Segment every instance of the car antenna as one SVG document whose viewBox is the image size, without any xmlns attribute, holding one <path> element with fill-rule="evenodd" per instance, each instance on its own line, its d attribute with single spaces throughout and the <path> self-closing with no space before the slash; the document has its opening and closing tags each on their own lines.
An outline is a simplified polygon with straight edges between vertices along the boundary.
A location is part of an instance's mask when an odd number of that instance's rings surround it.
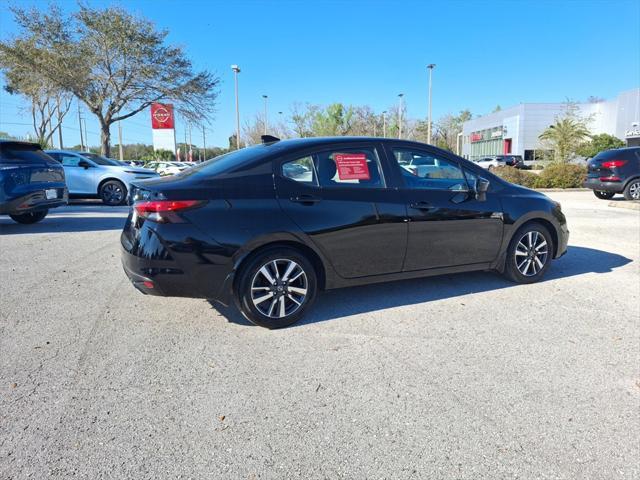
<svg viewBox="0 0 640 480">
<path fill-rule="evenodd" d="M 263 144 L 273 143 L 276 142 L 280 141 L 280 138 L 270 135 L 262 135 L 261 138 Z"/>
</svg>

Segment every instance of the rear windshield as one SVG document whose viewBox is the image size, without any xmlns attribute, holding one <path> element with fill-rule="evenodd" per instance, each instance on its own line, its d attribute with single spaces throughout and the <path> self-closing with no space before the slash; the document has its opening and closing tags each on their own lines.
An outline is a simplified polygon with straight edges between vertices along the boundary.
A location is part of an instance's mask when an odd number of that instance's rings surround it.
<svg viewBox="0 0 640 480">
<path fill-rule="evenodd" d="M 640 156 L 640 148 L 625 148 L 621 149 L 617 149 L 605 151 L 598 153 L 593 159 L 599 160 L 603 160 L 616 158 L 620 158 L 637 160 Z"/>
<path fill-rule="evenodd" d="M 0 145 L 0 163 L 4 164 L 11 163 L 29 163 L 40 164 L 53 162 L 54 160 L 46 154 L 38 147 L 33 145 L 9 144 Z"/>
<path fill-rule="evenodd" d="M 211 159 L 182 171 L 179 175 L 187 176 L 194 175 L 200 175 L 209 177 L 224 173 L 229 173 L 238 170 L 255 163 L 261 159 L 265 158 L 274 151 L 273 147 L 263 144 L 241 149 Z"/>
</svg>

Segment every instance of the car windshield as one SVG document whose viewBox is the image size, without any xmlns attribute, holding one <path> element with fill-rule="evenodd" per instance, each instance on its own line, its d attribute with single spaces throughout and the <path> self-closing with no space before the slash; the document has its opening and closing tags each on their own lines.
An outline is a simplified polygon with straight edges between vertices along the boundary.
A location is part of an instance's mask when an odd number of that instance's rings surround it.
<svg viewBox="0 0 640 480">
<path fill-rule="evenodd" d="M 91 160 L 95 163 L 99 165 L 114 166 L 123 166 L 117 161 L 113 160 L 103 157 L 99 155 L 87 152 L 82 152 L 81 155 Z"/>
</svg>

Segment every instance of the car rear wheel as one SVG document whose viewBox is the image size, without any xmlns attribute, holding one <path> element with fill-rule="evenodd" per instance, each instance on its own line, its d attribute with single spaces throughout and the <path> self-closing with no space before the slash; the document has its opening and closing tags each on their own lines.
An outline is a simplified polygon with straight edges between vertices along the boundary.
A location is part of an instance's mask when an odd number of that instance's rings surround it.
<svg viewBox="0 0 640 480">
<path fill-rule="evenodd" d="M 625 199 L 630 200 L 640 200 L 640 179 L 633 180 L 625 187 L 624 194 Z"/>
<path fill-rule="evenodd" d="M 39 211 L 17 215 L 9 215 L 15 221 L 22 224 L 33 224 L 38 222 L 45 218 L 48 213 L 48 210 Z"/>
<path fill-rule="evenodd" d="M 263 252 L 252 259 L 242 270 L 238 284 L 237 297 L 238 306 L 243 315 L 254 324 L 271 329 L 281 328 L 294 324 L 304 315 L 315 299 L 317 291 L 317 277 L 314 267 L 302 254 L 295 250 L 286 248 L 278 248 Z"/>
<path fill-rule="evenodd" d="M 518 283 L 533 283 L 538 281 L 542 278 L 550 263 L 553 252 L 553 245 L 552 238 L 547 228 L 538 223 L 531 223 L 520 228 L 513 237 L 508 247 L 505 271 L 505 276 L 512 281 Z"/>
<path fill-rule="evenodd" d="M 125 202 L 127 193 L 126 188 L 123 183 L 117 180 L 111 180 L 106 182 L 101 186 L 99 194 L 101 199 L 104 204 L 111 206 L 116 206 L 121 205 Z"/>
<path fill-rule="evenodd" d="M 616 194 L 613 192 L 599 191 L 595 190 L 593 191 L 595 196 L 600 199 L 611 199 Z"/>
</svg>

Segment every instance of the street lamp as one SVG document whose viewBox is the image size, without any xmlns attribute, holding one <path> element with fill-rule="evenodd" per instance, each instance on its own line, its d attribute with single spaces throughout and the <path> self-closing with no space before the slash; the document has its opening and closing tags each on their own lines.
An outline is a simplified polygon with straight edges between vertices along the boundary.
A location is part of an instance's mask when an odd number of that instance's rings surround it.
<svg viewBox="0 0 640 480">
<path fill-rule="evenodd" d="M 239 107 L 238 84 L 238 74 L 242 70 L 240 70 L 239 66 L 234 64 L 230 66 L 234 73 L 235 91 L 236 118 L 236 139 L 237 149 L 240 149 L 240 126 Z"/>
<path fill-rule="evenodd" d="M 399 95 L 398 93 L 399 100 L 398 121 L 399 127 L 398 134 L 398 138 L 401 139 L 402 137 L 402 118 L 403 102 L 403 98 L 404 94 L 400 93 Z"/>
<path fill-rule="evenodd" d="M 268 122 L 267 119 L 267 108 L 268 96 L 266 95 L 262 95 L 262 97 L 264 100 L 264 135 L 267 135 Z"/>
<path fill-rule="evenodd" d="M 427 137 L 427 143 L 431 145 L 432 133 L 432 72 L 436 65 L 434 64 L 428 64 L 427 68 L 429 72 L 428 95 L 428 114 Z"/>
<path fill-rule="evenodd" d="M 383 121 L 383 137 L 386 137 L 386 115 L 387 111 L 383 111 L 382 113 Z"/>
</svg>

